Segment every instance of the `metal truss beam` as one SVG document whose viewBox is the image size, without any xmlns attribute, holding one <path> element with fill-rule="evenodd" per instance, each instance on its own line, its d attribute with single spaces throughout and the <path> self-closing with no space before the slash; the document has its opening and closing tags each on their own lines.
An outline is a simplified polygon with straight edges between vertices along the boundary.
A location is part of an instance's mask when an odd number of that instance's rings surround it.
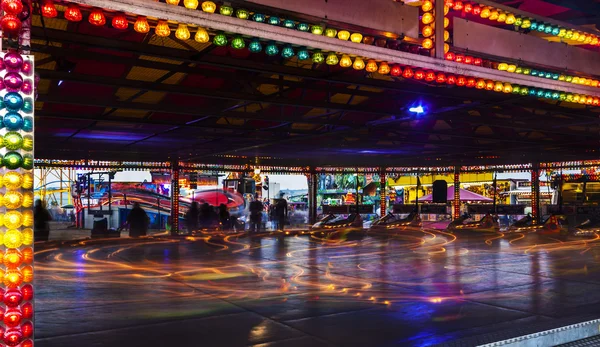
<svg viewBox="0 0 600 347">
<path fill-rule="evenodd" d="M 487 68 L 462 64 L 388 49 L 345 41 L 294 30 L 251 21 L 241 20 L 237 18 L 206 13 L 201 11 L 192 11 L 185 8 L 158 2 L 151 2 L 144 0 L 71 0 L 76 3 L 156 18 L 161 18 L 238 34 L 278 41 L 284 41 L 294 45 L 305 46 L 330 51 L 365 57 L 378 60 L 436 70 L 454 74 L 464 75 L 525 85 L 538 88 L 548 88 L 560 91 L 600 96 L 597 88 L 575 85 L 566 82 L 541 79 L 526 75 L 514 74 Z"/>
</svg>

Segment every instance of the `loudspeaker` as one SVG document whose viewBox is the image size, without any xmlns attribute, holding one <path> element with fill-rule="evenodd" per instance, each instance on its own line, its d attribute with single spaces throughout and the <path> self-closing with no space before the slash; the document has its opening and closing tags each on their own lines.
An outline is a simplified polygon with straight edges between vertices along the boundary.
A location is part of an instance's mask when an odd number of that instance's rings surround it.
<svg viewBox="0 0 600 347">
<path fill-rule="evenodd" d="M 436 180 L 433 184 L 432 202 L 435 203 L 447 203 L 447 182 L 443 180 Z"/>
</svg>

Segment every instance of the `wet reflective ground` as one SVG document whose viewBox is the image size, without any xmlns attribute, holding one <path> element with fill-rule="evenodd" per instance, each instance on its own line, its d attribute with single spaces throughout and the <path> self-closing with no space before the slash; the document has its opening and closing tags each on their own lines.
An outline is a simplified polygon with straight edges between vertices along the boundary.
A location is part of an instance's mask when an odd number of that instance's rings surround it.
<svg viewBox="0 0 600 347">
<path fill-rule="evenodd" d="M 36 346 L 322 346 L 424 346 L 494 332 L 561 317 L 600 313 L 600 241 L 598 237 L 585 239 L 559 239 L 532 234 L 454 235 L 432 230 L 420 232 L 404 232 L 392 237 L 368 236 L 358 239 L 325 240 L 307 235 L 281 238 L 270 236 L 256 238 L 201 236 L 176 239 L 158 238 L 144 240 L 92 241 L 56 248 L 36 248 Z"/>
</svg>

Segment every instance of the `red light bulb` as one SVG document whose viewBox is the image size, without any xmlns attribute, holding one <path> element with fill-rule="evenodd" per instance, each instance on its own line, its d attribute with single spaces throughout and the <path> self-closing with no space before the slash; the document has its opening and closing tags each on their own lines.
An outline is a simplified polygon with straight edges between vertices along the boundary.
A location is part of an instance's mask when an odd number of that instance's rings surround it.
<svg viewBox="0 0 600 347">
<path fill-rule="evenodd" d="M 25 319 L 32 319 L 33 317 L 33 308 L 32 304 L 28 302 L 21 306 L 22 314 L 22 318 Z"/>
<path fill-rule="evenodd" d="M 25 284 L 21 289 L 21 292 L 23 296 L 23 300 L 28 301 L 32 300 L 34 291 L 33 290 L 33 286 L 29 284 Z"/>
<path fill-rule="evenodd" d="M 461 1 L 456 1 L 454 4 L 453 9 L 457 11 L 459 11 L 463 10 L 464 5 L 463 4 Z"/>
<path fill-rule="evenodd" d="M 90 24 L 97 26 L 102 26 L 106 23 L 106 19 L 101 9 L 94 9 L 90 14 L 88 19 Z"/>
<path fill-rule="evenodd" d="M 58 13 L 52 0 L 46 0 L 42 6 L 41 11 L 43 16 L 48 18 L 52 18 L 56 17 Z"/>
<path fill-rule="evenodd" d="M 474 6 L 472 10 L 472 13 L 475 15 L 480 15 L 482 10 L 480 6 Z"/>
<path fill-rule="evenodd" d="M 452 85 L 456 84 L 456 77 L 453 75 L 449 75 L 447 78 L 447 84 Z"/>
<path fill-rule="evenodd" d="M 415 72 L 414 77 L 414 78 L 418 80 L 422 80 L 425 76 L 425 73 L 423 71 L 419 70 Z"/>
<path fill-rule="evenodd" d="M 412 69 L 407 67 L 407 68 L 404 69 L 403 76 L 405 78 L 411 78 L 415 75 L 414 74 Z"/>
<path fill-rule="evenodd" d="M 473 63 L 473 65 L 479 66 L 483 65 L 481 64 L 483 63 L 481 58 L 474 58 Z"/>
<path fill-rule="evenodd" d="M 452 0 L 446 0 L 444 1 L 445 5 L 446 6 L 450 8 L 453 8 L 454 4 L 454 1 Z"/>
<path fill-rule="evenodd" d="M 495 83 L 493 81 L 489 80 L 487 81 L 486 82 L 486 90 L 490 91 L 494 90 Z"/>
<path fill-rule="evenodd" d="M 457 56 L 456 54 L 455 61 L 459 63 L 464 63 L 464 57 L 465 59 L 464 55 L 458 54 Z"/>
<path fill-rule="evenodd" d="M 32 336 L 33 334 L 33 324 L 30 322 L 26 322 L 21 326 L 21 330 L 24 338 L 28 338 Z M 25 342 L 24 342 L 20 345 L 23 346 L 24 346 Z"/>
<path fill-rule="evenodd" d="M 78 22 L 82 20 L 82 14 L 78 6 L 74 4 L 70 4 L 67 8 L 64 15 L 67 20 L 74 22 Z"/>
<path fill-rule="evenodd" d="M 474 58 L 471 56 L 465 56 L 464 61 L 465 64 L 473 64 Z"/>
<path fill-rule="evenodd" d="M 475 87 L 477 83 L 475 78 L 468 78 L 467 81 L 466 86 L 467 88 L 471 88 Z"/>
<path fill-rule="evenodd" d="M 436 75 L 435 72 L 430 71 L 425 74 L 425 80 L 429 82 L 431 82 L 435 80 L 436 79 Z"/>
<path fill-rule="evenodd" d="M 468 3 L 464 5 L 464 9 L 465 13 L 471 13 L 473 10 L 473 5 L 469 3 Z"/>
<path fill-rule="evenodd" d="M 455 60 L 455 54 L 452 52 L 448 52 L 447 54 L 446 52 L 445 58 L 446 60 L 453 61 Z"/>
<path fill-rule="evenodd" d="M 16 346 L 21 342 L 23 337 L 21 331 L 18 329 L 9 329 L 4 332 L 3 339 L 5 343 L 9 346 Z"/>
<path fill-rule="evenodd" d="M 128 28 L 128 23 L 127 18 L 123 15 L 116 15 L 112 20 L 112 26 L 116 29 L 120 30 L 124 30 Z"/>
<path fill-rule="evenodd" d="M 21 1 L 22 0 L 2 0 L 1 9 L 7 14 L 15 15 L 15 16 L 21 13 L 23 9 L 23 5 Z"/>
<path fill-rule="evenodd" d="M 436 82 L 439 83 L 445 83 L 447 78 L 446 79 L 446 75 L 443 73 L 439 73 L 436 77 Z"/>
<path fill-rule="evenodd" d="M 30 61 L 25 61 L 22 66 L 21 69 L 22 73 L 26 75 L 26 76 L 30 76 L 32 73 L 33 69 L 32 65 Z"/>
<path fill-rule="evenodd" d="M 3 301 L 6 306 L 11 307 L 17 307 L 23 300 L 23 294 L 17 289 L 9 289 L 4 293 L 3 297 Z"/>
<path fill-rule="evenodd" d="M 33 347 L 33 341 L 29 339 L 27 340 L 26 340 L 21 343 L 21 347 Z"/>
<path fill-rule="evenodd" d="M 5 313 L 3 319 L 4 324 L 8 327 L 13 328 L 17 326 L 21 323 L 22 318 L 22 314 L 21 311 L 17 308 L 9 308 Z"/>
<path fill-rule="evenodd" d="M 390 74 L 393 76 L 400 76 L 402 74 L 402 70 L 400 66 L 396 65 L 392 67 Z"/>
<path fill-rule="evenodd" d="M 0 25 L 1 27 L 4 32 L 14 35 L 18 34 L 21 28 L 22 24 L 20 20 L 19 20 L 16 16 L 8 14 L 1 18 Z"/>
<path fill-rule="evenodd" d="M 464 76 L 460 76 L 457 78 L 456 85 L 461 87 L 466 85 L 466 78 Z"/>
</svg>

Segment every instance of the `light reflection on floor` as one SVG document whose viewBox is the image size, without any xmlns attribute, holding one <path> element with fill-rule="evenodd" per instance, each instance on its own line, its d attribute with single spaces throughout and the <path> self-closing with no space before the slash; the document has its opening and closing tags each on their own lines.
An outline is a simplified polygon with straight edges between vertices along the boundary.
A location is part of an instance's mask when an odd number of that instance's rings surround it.
<svg viewBox="0 0 600 347">
<path fill-rule="evenodd" d="M 425 345 L 498 330 L 512 322 L 532 322 L 585 312 L 600 313 L 600 237 L 573 239 L 520 233 L 504 234 L 453 234 L 432 229 L 355 237 L 351 235 L 329 238 L 321 235 L 263 236 L 200 234 L 183 238 L 156 237 L 137 240 L 90 241 L 44 249 L 38 246 L 36 256 L 37 320 L 39 345 L 58 346 L 81 345 L 81 338 L 67 337 L 92 331 L 122 330 L 124 336 L 138 342 L 146 338 L 145 346 L 163 345 L 152 339 L 152 325 L 178 322 L 181 333 L 179 345 L 196 346 L 186 338 L 185 320 L 200 319 L 217 329 L 234 323 L 216 323 L 230 314 L 248 323 L 249 330 L 222 336 L 206 335 L 204 345 L 248 345 L 264 343 L 331 345 Z M 94 333 L 87 338 L 107 344 L 111 334 Z M 117 317 L 106 312 L 118 312 L 123 313 Z M 198 332 L 189 328 L 190 336 Z M 363 337 L 368 329 L 370 338 Z"/>
</svg>

